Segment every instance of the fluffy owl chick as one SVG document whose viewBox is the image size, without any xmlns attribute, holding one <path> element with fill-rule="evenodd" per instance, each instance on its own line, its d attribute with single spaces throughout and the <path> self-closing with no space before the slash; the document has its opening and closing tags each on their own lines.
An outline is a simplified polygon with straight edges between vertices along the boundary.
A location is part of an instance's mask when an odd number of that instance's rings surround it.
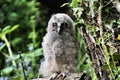
<svg viewBox="0 0 120 80">
<path fill-rule="evenodd" d="M 43 37 L 43 42 L 42 44 L 43 50 L 45 61 L 42 62 L 40 68 L 40 75 L 41 73 L 44 77 L 48 77 L 50 76 L 55 72 L 72 73 L 76 72 L 76 64 L 77 62 L 76 57 L 79 51 L 79 48 L 78 43 L 75 38 L 74 36 L 73 27 L 73 21 L 67 14 L 59 13 L 57 14 L 52 15 L 51 19 L 49 21 L 47 28 L 47 32 L 44 38 Z"/>
</svg>

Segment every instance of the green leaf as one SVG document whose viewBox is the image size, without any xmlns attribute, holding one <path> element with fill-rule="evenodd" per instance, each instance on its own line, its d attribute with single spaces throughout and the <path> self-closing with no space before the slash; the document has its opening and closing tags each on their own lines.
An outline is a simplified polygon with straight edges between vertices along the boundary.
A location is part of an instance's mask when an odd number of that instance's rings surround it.
<svg viewBox="0 0 120 80">
<path fill-rule="evenodd" d="M 6 67 L 8 68 L 4 68 L 1 72 L 4 74 L 10 74 L 13 70 L 15 68 L 11 67 Z"/>
<path fill-rule="evenodd" d="M 12 27 L 10 26 L 6 26 L 4 29 L 3 27 L 2 34 L 8 33 L 6 32 L 10 30 L 9 29 Z"/>
<path fill-rule="evenodd" d="M 11 44 L 14 46 L 17 44 L 21 43 L 23 39 L 21 37 L 17 37 L 13 40 L 12 40 Z"/>
<path fill-rule="evenodd" d="M 22 57 L 35 57 L 43 55 L 42 50 L 44 49 L 41 48 L 39 49 L 37 49 L 32 52 L 28 54 L 29 53 L 22 53 Z"/>
<path fill-rule="evenodd" d="M 16 60 L 20 58 L 20 55 L 13 55 L 12 57 L 8 57 L 9 61 L 11 61 Z"/>
<path fill-rule="evenodd" d="M 75 13 L 72 14 L 76 15 L 76 17 L 80 18 L 83 10 L 85 10 L 83 8 L 79 7 L 75 8 L 73 8 L 73 12 Z"/>
<path fill-rule="evenodd" d="M 113 59 L 116 60 L 120 60 L 120 54 L 113 54 Z"/>
<path fill-rule="evenodd" d="M 117 79 L 116 77 L 116 80 L 120 80 L 120 79 L 119 75 Z"/>
<path fill-rule="evenodd" d="M 109 8 L 105 8 L 105 10 L 108 14 L 109 12 Z"/>
<path fill-rule="evenodd" d="M 2 34 L 2 35 L 6 35 L 6 34 L 10 33 L 15 30 L 20 26 L 18 25 L 14 25 L 11 29 L 11 26 L 7 26 L 3 29 Z"/>
<path fill-rule="evenodd" d="M 76 7 L 78 4 L 78 0 L 72 0 L 72 4 L 71 2 L 70 7 Z"/>
<path fill-rule="evenodd" d="M 107 60 L 109 61 L 110 58 L 108 50 L 106 46 L 107 45 L 103 45 L 102 47 L 104 51 L 104 54 Z"/>
<path fill-rule="evenodd" d="M 14 31 L 20 26 L 18 25 L 19 24 L 15 25 L 11 28 L 10 32 Z"/>
<path fill-rule="evenodd" d="M 119 33 L 117 39 L 120 40 L 120 35 Z"/>
<path fill-rule="evenodd" d="M 38 36 L 36 32 L 31 32 L 28 37 L 30 39 L 36 39 L 37 37 Z"/>
<path fill-rule="evenodd" d="M 0 47 L 0 51 L 7 45 L 5 44 L 4 44 Z"/>
<path fill-rule="evenodd" d="M 4 13 L 0 12 L 0 23 L 4 23 L 3 22 L 5 18 Z"/>
<path fill-rule="evenodd" d="M 20 75 L 16 75 L 18 76 L 11 77 L 10 80 L 24 80 L 24 77 Z"/>
<path fill-rule="evenodd" d="M 9 14 L 8 19 L 8 20 L 12 21 L 16 21 L 18 18 L 18 14 L 14 12 L 13 12 Z"/>
</svg>

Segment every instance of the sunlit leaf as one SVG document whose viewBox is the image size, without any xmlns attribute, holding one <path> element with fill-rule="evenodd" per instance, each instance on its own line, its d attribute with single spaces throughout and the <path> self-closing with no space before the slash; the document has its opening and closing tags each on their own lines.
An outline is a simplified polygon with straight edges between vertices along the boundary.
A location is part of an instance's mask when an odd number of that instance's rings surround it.
<svg viewBox="0 0 120 80">
<path fill-rule="evenodd" d="M 120 35 L 119 33 L 117 39 L 120 40 Z"/>
<path fill-rule="evenodd" d="M 78 1 L 76 0 L 72 0 L 72 3 L 69 5 L 72 7 L 76 7 L 78 5 Z"/>
<path fill-rule="evenodd" d="M 4 68 L 1 72 L 4 74 L 8 74 L 12 72 L 14 68 L 12 67 L 8 67 Z"/>
<path fill-rule="evenodd" d="M 11 32 L 19 28 L 19 27 L 18 23 L 17 25 L 15 25 L 10 29 L 10 33 Z"/>
<path fill-rule="evenodd" d="M 105 46 L 107 45 L 103 45 L 103 48 L 106 59 L 109 60 L 110 58 L 107 47 Z"/>
<path fill-rule="evenodd" d="M 72 14 L 76 15 L 77 18 L 80 18 L 83 10 L 85 10 L 83 8 L 79 7 L 75 8 L 73 8 L 74 13 Z"/>
<path fill-rule="evenodd" d="M 11 26 L 5 26 L 7 27 L 3 28 L 2 33 L 3 34 L 5 34 L 10 30 Z"/>
<path fill-rule="evenodd" d="M 32 39 L 36 39 L 38 35 L 37 34 L 36 32 L 31 32 L 28 37 L 28 38 Z"/>
<path fill-rule="evenodd" d="M 2 35 L 5 35 L 15 30 L 20 26 L 18 25 L 14 25 L 13 27 L 9 26 L 6 26 L 2 31 Z"/>
</svg>

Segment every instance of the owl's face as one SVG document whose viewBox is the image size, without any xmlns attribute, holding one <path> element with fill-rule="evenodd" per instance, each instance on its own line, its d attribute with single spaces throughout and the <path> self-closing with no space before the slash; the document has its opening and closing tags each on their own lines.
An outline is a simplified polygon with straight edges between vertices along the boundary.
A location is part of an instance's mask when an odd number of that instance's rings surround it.
<svg viewBox="0 0 120 80">
<path fill-rule="evenodd" d="M 53 15 L 49 21 L 47 29 L 48 33 L 49 32 L 53 31 L 60 35 L 63 33 L 72 33 L 73 31 L 72 30 L 73 26 L 73 22 L 71 18 L 67 15 L 65 14 L 59 13 L 54 15 Z"/>
</svg>

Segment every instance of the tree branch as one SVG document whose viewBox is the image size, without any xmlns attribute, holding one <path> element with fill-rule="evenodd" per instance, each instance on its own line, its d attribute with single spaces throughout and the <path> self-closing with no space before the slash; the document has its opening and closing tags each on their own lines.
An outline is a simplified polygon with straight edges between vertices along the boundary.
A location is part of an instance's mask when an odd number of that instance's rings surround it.
<svg viewBox="0 0 120 80">
<path fill-rule="evenodd" d="M 98 11 L 98 23 L 100 30 L 100 36 L 102 40 L 102 47 L 104 44 L 103 31 L 103 26 L 102 21 L 103 23 L 102 18 L 102 12 L 103 4 L 103 0 L 100 0 L 100 5 Z"/>
<path fill-rule="evenodd" d="M 84 73 L 68 73 L 64 79 L 59 78 L 61 77 L 54 79 L 57 80 L 91 80 L 91 77 L 87 75 Z M 49 80 L 49 78 L 38 78 L 36 79 L 31 79 L 34 80 Z"/>
</svg>

